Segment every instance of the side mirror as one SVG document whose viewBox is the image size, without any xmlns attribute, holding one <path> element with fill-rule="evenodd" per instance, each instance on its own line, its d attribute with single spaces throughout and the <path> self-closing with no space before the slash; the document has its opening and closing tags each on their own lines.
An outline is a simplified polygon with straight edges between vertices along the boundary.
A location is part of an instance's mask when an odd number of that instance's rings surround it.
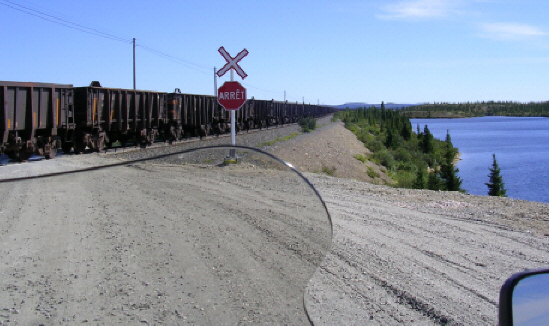
<svg viewBox="0 0 549 326">
<path fill-rule="evenodd" d="M 514 274 L 505 282 L 500 291 L 499 318 L 499 326 L 524 325 L 549 325 L 549 269 L 536 269 Z"/>
</svg>

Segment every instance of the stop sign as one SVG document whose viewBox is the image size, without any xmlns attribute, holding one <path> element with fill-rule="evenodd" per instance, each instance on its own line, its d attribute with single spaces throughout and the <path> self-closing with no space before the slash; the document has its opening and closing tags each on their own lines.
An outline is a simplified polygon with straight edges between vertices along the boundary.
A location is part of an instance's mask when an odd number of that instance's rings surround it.
<svg viewBox="0 0 549 326">
<path fill-rule="evenodd" d="M 219 104 L 223 106 L 227 110 L 236 110 L 240 108 L 246 101 L 246 90 L 239 82 L 231 81 L 226 81 L 218 90 L 218 100 Z"/>
</svg>

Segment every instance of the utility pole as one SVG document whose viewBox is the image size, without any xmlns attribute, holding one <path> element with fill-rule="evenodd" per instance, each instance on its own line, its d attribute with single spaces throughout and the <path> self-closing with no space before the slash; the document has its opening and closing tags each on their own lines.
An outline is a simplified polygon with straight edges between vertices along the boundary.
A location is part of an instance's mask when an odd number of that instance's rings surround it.
<svg viewBox="0 0 549 326">
<path fill-rule="evenodd" d="M 217 97 L 217 71 L 215 66 L 214 69 L 214 96 Z"/>
<path fill-rule="evenodd" d="M 284 102 L 286 102 L 286 91 L 284 91 Z"/>
<path fill-rule="evenodd" d="M 136 71 L 135 54 L 135 38 L 133 38 L 133 88 L 135 91 L 136 87 Z"/>
</svg>

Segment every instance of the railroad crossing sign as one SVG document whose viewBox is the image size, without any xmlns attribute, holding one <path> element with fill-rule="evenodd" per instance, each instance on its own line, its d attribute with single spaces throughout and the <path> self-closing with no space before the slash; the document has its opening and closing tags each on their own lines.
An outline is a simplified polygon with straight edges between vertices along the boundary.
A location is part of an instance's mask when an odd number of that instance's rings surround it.
<svg viewBox="0 0 549 326">
<path fill-rule="evenodd" d="M 218 49 L 220 54 L 224 57 L 227 62 L 224 67 L 217 72 L 217 75 L 220 77 L 224 75 L 228 71 L 233 68 L 241 78 L 244 79 L 248 76 L 238 64 L 241 59 L 248 55 L 249 52 L 245 49 L 238 53 L 234 58 L 230 56 L 230 54 L 225 50 L 223 46 Z"/>
<path fill-rule="evenodd" d="M 218 96 L 217 96 L 219 104 L 223 106 L 227 110 L 238 110 L 246 101 L 246 90 L 239 82 L 233 81 L 226 81 L 218 90 Z"/>
</svg>

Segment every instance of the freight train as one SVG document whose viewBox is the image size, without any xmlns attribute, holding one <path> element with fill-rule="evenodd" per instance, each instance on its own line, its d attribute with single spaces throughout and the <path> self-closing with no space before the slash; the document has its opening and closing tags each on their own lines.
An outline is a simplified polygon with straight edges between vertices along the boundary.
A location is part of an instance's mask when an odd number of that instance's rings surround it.
<svg viewBox="0 0 549 326">
<path fill-rule="evenodd" d="M 48 160 L 54 157 L 59 149 L 68 154 L 72 150 L 77 154 L 87 151 L 101 151 L 116 144 L 124 146 L 130 143 L 139 146 L 147 146 L 158 140 L 175 141 L 190 137 L 205 137 L 211 135 L 218 135 L 231 131 L 230 112 L 219 105 L 216 96 L 185 94 L 178 89 L 171 93 L 163 92 L 101 87 L 100 83 L 95 81 L 86 87 L 75 87 L 69 84 L 0 81 L 0 101 L 3 105 L 0 117 L 0 153 L 5 153 L 12 160 L 25 161 L 34 153 L 45 156 Z M 258 100 L 251 98 L 236 113 L 235 129 L 239 131 L 276 126 L 297 122 L 302 117 L 323 117 L 333 112 L 334 108 L 327 106 L 293 103 L 270 100 Z"/>
</svg>

